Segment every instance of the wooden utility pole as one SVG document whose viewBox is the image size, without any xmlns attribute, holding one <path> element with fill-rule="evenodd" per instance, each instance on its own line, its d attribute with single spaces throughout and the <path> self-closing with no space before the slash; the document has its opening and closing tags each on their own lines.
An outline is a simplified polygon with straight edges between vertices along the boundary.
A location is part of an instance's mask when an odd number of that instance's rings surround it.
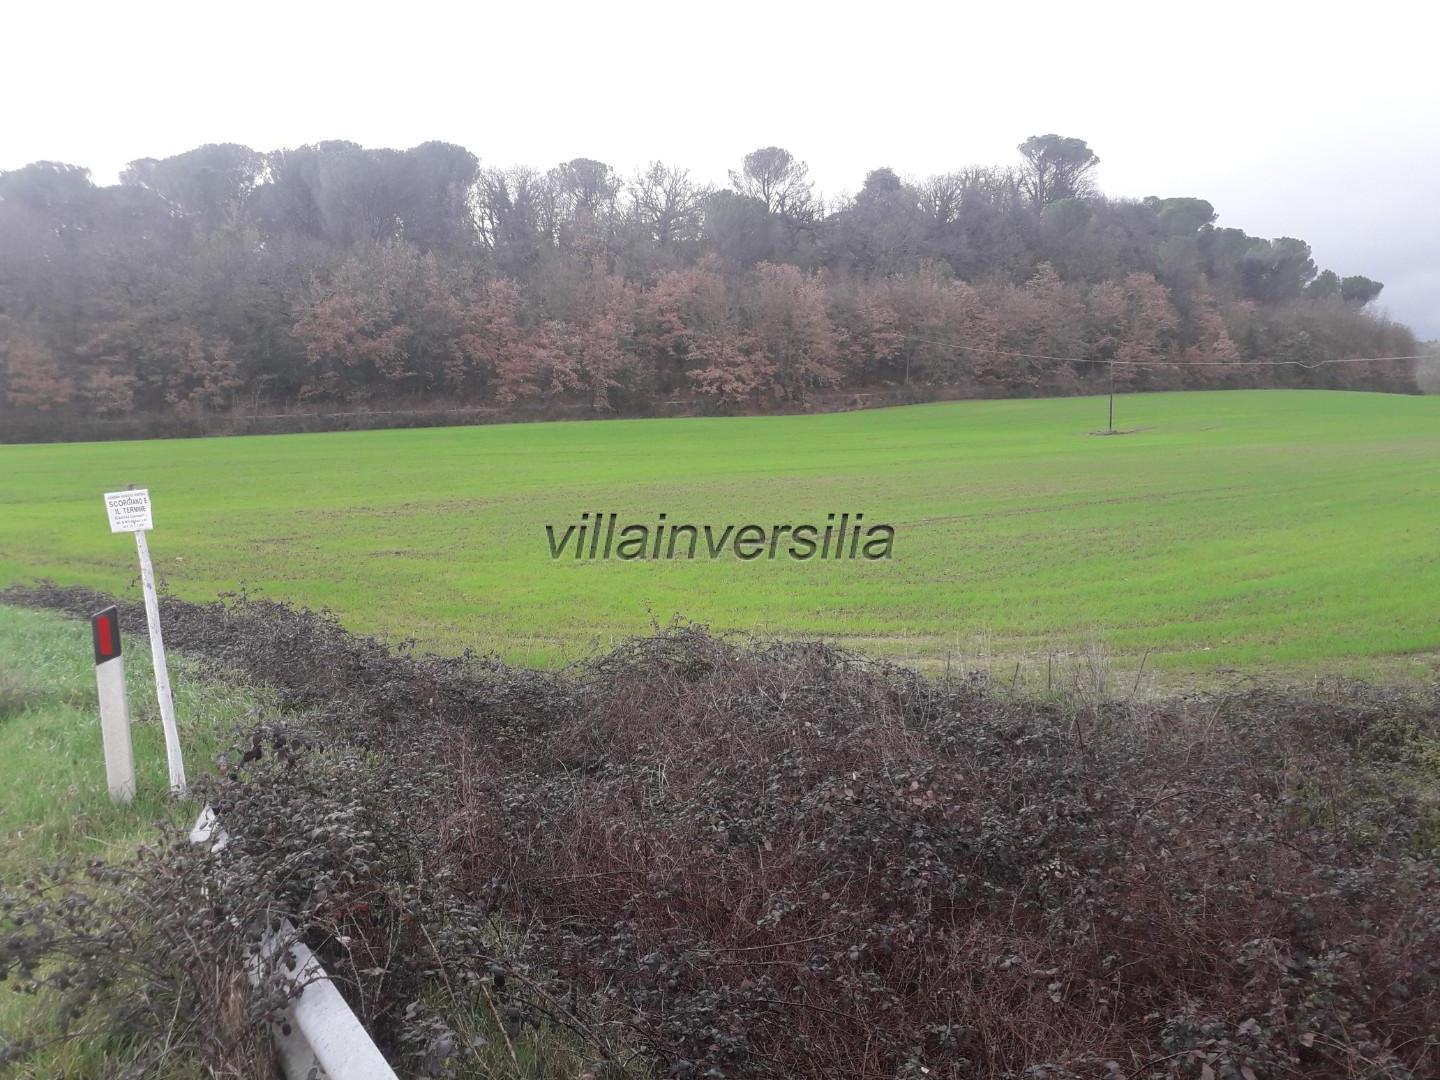
<svg viewBox="0 0 1440 1080">
<path fill-rule="evenodd" d="M 1115 434 L 1114 421 L 1114 361 L 1112 360 L 1108 363 L 1109 375 L 1109 421 L 1107 434 Z"/>
</svg>

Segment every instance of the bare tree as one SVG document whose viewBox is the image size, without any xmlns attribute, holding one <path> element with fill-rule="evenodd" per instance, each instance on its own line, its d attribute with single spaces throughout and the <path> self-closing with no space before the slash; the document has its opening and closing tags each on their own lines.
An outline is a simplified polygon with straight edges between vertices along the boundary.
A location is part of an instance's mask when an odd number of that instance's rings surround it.
<svg viewBox="0 0 1440 1080">
<path fill-rule="evenodd" d="M 951 224 L 958 218 L 965 188 L 964 178 L 960 172 L 933 175 L 918 185 L 918 200 L 920 208 L 928 220 L 936 227 L 943 227 Z"/>
<path fill-rule="evenodd" d="M 616 224 L 618 198 L 624 184 L 608 164 L 588 158 L 576 158 L 555 167 L 546 174 L 545 186 L 550 196 L 551 228 L 562 246 L 606 241 Z"/>
<path fill-rule="evenodd" d="M 480 171 L 475 182 L 472 208 L 481 245 L 493 252 L 495 268 L 504 276 L 522 276 L 538 257 L 542 238 L 542 215 L 548 203 L 544 178 L 528 168 L 486 169 Z"/>
<path fill-rule="evenodd" d="M 630 181 L 631 215 L 654 243 L 663 248 L 698 240 L 701 232 L 705 200 L 711 192 L 711 188 L 695 183 L 687 169 L 670 166 L 656 161 Z"/>
</svg>

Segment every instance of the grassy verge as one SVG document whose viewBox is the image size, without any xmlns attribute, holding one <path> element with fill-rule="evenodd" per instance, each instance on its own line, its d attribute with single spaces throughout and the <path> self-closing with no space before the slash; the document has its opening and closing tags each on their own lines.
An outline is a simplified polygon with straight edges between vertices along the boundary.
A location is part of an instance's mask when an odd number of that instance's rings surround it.
<svg viewBox="0 0 1440 1080">
<path fill-rule="evenodd" d="M 138 788 L 137 799 L 129 806 L 113 806 L 106 791 L 88 625 L 54 614 L 0 605 L 0 753 L 8 796 L 0 800 L 0 892 L 15 889 L 44 866 L 66 859 L 97 859 L 120 864 L 158 836 L 160 821 L 186 827 L 200 809 L 196 800 L 169 798 L 164 746 L 147 648 L 131 626 L 126 659 Z M 487 990 L 436 985 L 414 1005 L 453 1041 L 460 1038 L 473 1050 L 447 1062 L 445 1075 L 457 1080 L 472 1078 L 572 1078 L 585 1073 L 588 1049 L 568 1033 L 528 1026 L 511 1029 Z M 0 1058 L 0 1076 L 40 1080 L 118 1075 L 155 1040 L 155 1031 L 136 1037 L 82 1027 L 65 1039 L 57 1039 L 56 994 L 23 995 L 0 985 L 0 1049 L 23 1038 L 50 1046 L 8 1069 Z M 289 719 L 276 694 L 236 676 L 220 679 L 191 658 L 171 651 L 170 662 L 182 741 L 192 782 L 209 770 L 237 731 Z M 205 1065 L 184 1050 L 164 1057 L 161 1069 L 143 1074 L 178 1079 L 207 1075 Z M 516 947 L 497 937 L 492 946 L 500 953 Z M 434 1055 L 422 1038 L 418 1057 Z"/>
<path fill-rule="evenodd" d="M 638 1063 L 675 1077 L 1030 1076 L 1106 1080 L 1122 1060 L 1129 1075 L 1192 1080 L 1198 1075 L 1391 1080 L 1440 1074 L 1440 872 L 1434 787 L 1440 744 L 1435 693 L 1332 682 L 1300 690 L 1262 687 L 1150 703 L 1057 693 L 1040 701 L 971 680 L 936 680 L 819 645 L 718 638 L 679 626 L 566 672 L 523 671 L 485 658 L 447 658 L 390 651 L 325 617 L 258 602 L 205 607 L 166 604 L 174 646 L 266 682 L 290 715 L 260 722 L 253 756 L 210 781 L 197 781 L 233 836 L 222 860 L 181 842 L 148 859 L 103 914 L 77 933 L 36 903 L 17 937 L 70 970 L 151 988 L 112 1030 L 146 1033 L 148 1047 L 182 1045 L 211 1072 L 265 1061 L 268 989 L 241 1001 L 247 929 L 282 912 L 296 925 L 404 1076 L 617 1077 Z M 31 595 L 4 595 L 83 614 L 100 598 L 73 590 Z"/>
<path fill-rule="evenodd" d="M 125 661 L 137 774 L 137 798 L 129 806 L 114 806 L 107 795 L 99 732 L 97 695 L 88 625 L 54 615 L 0 606 L 0 761 L 4 761 L 4 797 L 0 799 L 0 889 L 14 888 L 45 864 L 70 857 L 121 860 L 156 835 L 157 820 L 188 821 L 199 811 L 191 801 L 169 798 L 164 748 L 148 651 L 131 627 Z M 172 679 L 187 768 L 193 776 L 211 767 L 226 732 L 270 705 L 263 691 L 202 677 L 193 661 L 171 655 Z M 121 1039 L 81 1038 L 62 1042 L 6 1075 L 40 1078 L 101 1076 L 123 1066 L 132 1051 Z M 24 1035 L 44 1041 L 52 1023 L 53 1001 L 3 991 L 0 995 L 0 1045 Z M 187 1075 L 183 1065 L 173 1075 Z"/>
<path fill-rule="evenodd" d="M 4 760 L 7 796 L 0 805 L 0 879 L 11 885 L 41 861 L 68 856 L 107 857 L 128 852 L 152 835 L 156 818 L 193 819 L 197 807 L 168 796 L 165 752 L 148 651 L 130 627 L 125 660 L 137 776 L 137 797 L 130 806 L 113 806 L 106 791 L 98 718 L 97 693 L 88 625 L 54 615 L 0 606 L 0 760 Z M 170 656 L 178 722 L 189 772 L 209 769 L 225 735 L 267 702 L 264 692 L 202 677 L 195 664 L 181 655 Z"/>
</svg>

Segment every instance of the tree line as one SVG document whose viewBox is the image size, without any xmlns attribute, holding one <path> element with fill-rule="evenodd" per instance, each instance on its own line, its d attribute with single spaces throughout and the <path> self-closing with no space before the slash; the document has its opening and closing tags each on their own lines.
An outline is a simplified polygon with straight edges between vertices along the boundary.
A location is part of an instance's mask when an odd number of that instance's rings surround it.
<svg viewBox="0 0 1440 1080">
<path fill-rule="evenodd" d="M 1083 140 L 1046 134 L 1025 140 L 1013 166 L 966 168 L 916 181 L 876 168 L 853 197 L 821 200 L 802 161 L 778 146 L 750 152 L 720 187 L 659 161 L 631 177 L 582 157 L 547 170 L 486 168 L 464 147 L 433 141 L 402 152 L 335 141 L 266 153 L 227 143 L 129 164 L 116 185 L 96 186 L 85 168 L 45 161 L 0 174 L 0 406 L 10 419 L 190 416 L 224 411 L 447 403 L 645 413 L 677 400 L 716 410 L 802 408 L 818 396 L 867 389 L 994 396 L 1082 393 L 1108 383 L 1139 389 L 1281 385 L 1414 389 L 1413 368 L 1405 361 L 1312 366 L 1333 359 L 1413 355 L 1413 334 L 1369 310 L 1381 283 L 1318 269 L 1305 242 L 1216 227 L 1214 207 L 1201 198 L 1108 199 L 1094 187 L 1095 154 Z"/>
</svg>

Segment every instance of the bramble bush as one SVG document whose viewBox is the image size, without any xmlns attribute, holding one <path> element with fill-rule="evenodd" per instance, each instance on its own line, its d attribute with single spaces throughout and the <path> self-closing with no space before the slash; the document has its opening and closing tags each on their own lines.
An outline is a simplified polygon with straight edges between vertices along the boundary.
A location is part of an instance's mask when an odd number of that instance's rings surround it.
<svg viewBox="0 0 1440 1080">
<path fill-rule="evenodd" d="M 224 606 L 165 605 L 174 646 L 277 685 L 296 720 L 250 733 L 204 789 L 234 841 L 216 855 L 180 843 L 152 849 L 94 904 L 124 914 L 61 931 L 62 912 L 92 903 L 73 876 L 18 898 L 0 966 L 37 982 L 68 970 L 76 1021 L 153 1036 L 176 1000 L 195 1018 L 199 1054 L 220 1074 L 232 1054 L 265 1052 L 257 1034 L 287 992 L 282 972 L 250 991 L 242 974 L 259 919 L 290 918 L 402 1072 L 478 1076 L 478 1056 L 538 1028 L 562 1032 L 591 1076 L 635 1066 L 671 1077 L 1418 1078 L 1440 1075 L 1440 823 L 1437 694 L 1348 684 L 1196 695 L 1158 703 L 1015 700 L 977 678 L 938 680 L 822 645 L 720 637 L 680 624 L 559 673 L 517 670 L 489 657 L 423 657 L 348 635 L 325 616 L 239 598 Z M 429 1005 L 438 986 L 495 1018 L 484 1048 Z M 3 598 L 88 613 L 98 599 L 75 590 L 10 590 Z M 97 989 L 136 981 L 166 988 L 117 1013 Z M 168 911 L 207 896 L 185 919 Z"/>
</svg>

